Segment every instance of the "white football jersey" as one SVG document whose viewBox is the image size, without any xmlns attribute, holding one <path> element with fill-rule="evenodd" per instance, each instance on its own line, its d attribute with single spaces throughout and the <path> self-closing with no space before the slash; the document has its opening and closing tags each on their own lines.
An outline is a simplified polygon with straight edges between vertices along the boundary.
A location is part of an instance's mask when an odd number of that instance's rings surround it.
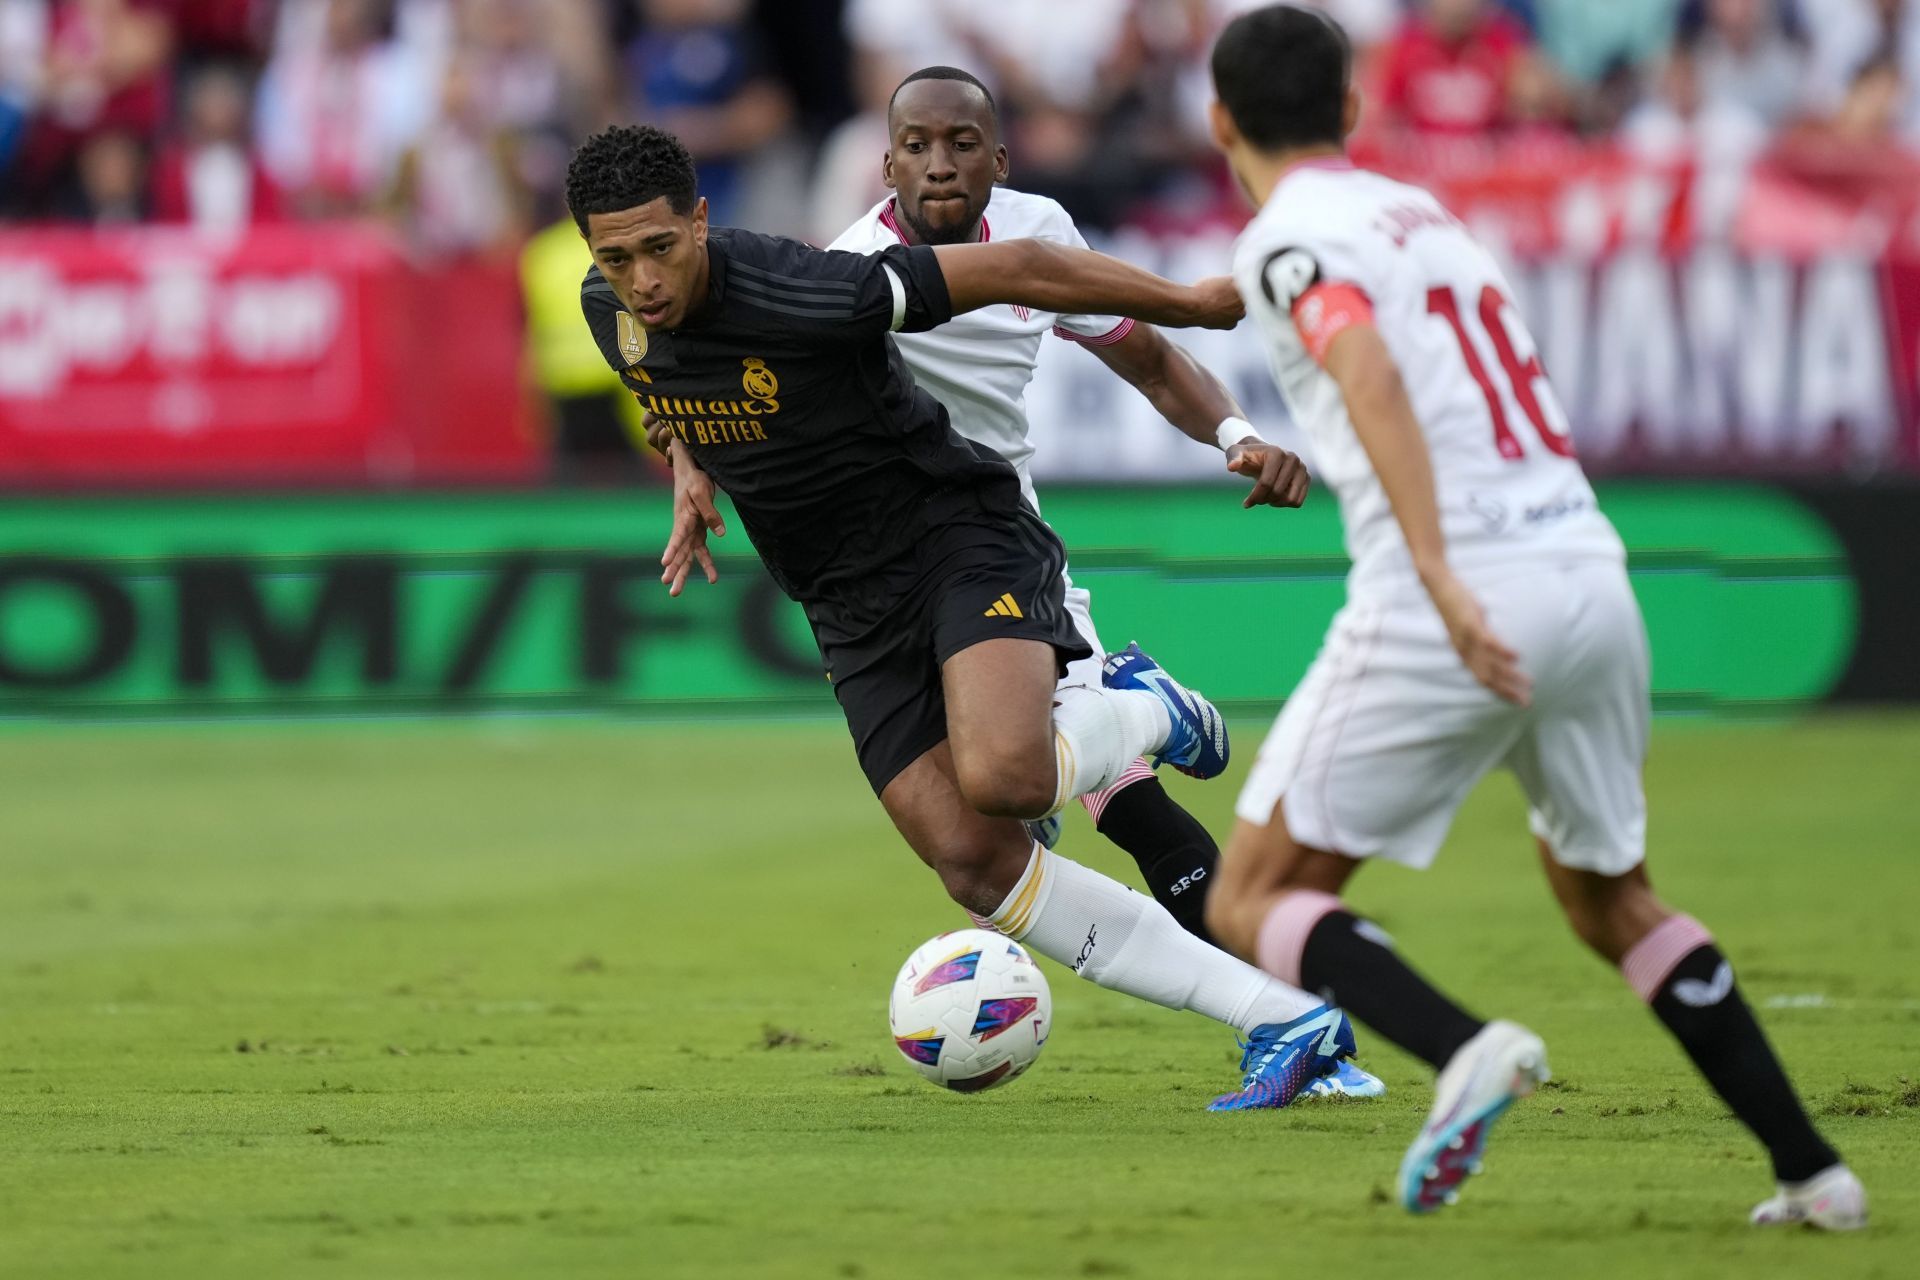
<svg viewBox="0 0 1920 1280">
<path fill-rule="evenodd" d="M 1448 561 L 1458 572 L 1536 556 L 1622 558 L 1624 551 L 1573 454 L 1566 417 L 1540 364 L 1535 342 L 1514 306 L 1513 292 L 1493 258 L 1430 193 L 1337 160 L 1305 164 L 1289 171 L 1237 242 L 1233 272 L 1248 309 L 1262 330 L 1274 376 L 1290 409 L 1311 442 L 1318 475 L 1338 496 L 1352 568 L 1349 594 L 1403 586 L 1412 573 L 1409 553 L 1385 493 L 1352 426 L 1340 389 L 1317 361 L 1346 314 L 1368 311 L 1399 368 L 1429 449 Z"/>
<path fill-rule="evenodd" d="M 1029 464 L 1035 449 L 1030 442 L 1024 395 L 1034 373 L 1042 339 L 1048 333 L 1096 347 L 1118 342 L 1133 328 L 1132 320 L 1111 316 L 1057 315 L 1012 305 L 995 305 L 960 315 L 930 332 L 892 334 L 919 385 L 947 407 L 954 428 L 965 437 L 993 449 L 1016 467 L 1027 499 L 1038 510 Z M 1083 248 L 1087 246 L 1065 209 L 1051 199 L 996 186 L 983 216 L 981 240 L 1035 238 Z M 870 253 L 904 241 L 891 197 L 879 203 L 828 247 L 835 250 Z"/>
</svg>

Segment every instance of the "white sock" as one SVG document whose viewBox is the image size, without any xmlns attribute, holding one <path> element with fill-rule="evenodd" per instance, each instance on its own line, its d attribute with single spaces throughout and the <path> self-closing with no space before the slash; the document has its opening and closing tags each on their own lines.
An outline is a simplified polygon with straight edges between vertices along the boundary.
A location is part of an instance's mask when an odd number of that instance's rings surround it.
<svg viewBox="0 0 1920 1280">
<path fill-rule="evenodd" d="M 1036 844 L 1024 876 L 987 923 L 1094 983 L 1171 1009 L 1190 1010 L 1245 1032 L 1263 1023 L 1288 1021 L 1322 1005 L 1321 999 L 1287 985 L 1187 933 L 1158 901 Z"/>
<path fill-rule="evenodd" d="M 1053 722 L 1057 775 L 1056 792 L 1049 818 L 1078 796 L 1110 786 L 1138 758 L 1164 746 L 1172 731 L 1171 715 L 1157 696 L 1142 690 L 1117 690 L 1072 684 L 1056 690 Z"/>
</svg>

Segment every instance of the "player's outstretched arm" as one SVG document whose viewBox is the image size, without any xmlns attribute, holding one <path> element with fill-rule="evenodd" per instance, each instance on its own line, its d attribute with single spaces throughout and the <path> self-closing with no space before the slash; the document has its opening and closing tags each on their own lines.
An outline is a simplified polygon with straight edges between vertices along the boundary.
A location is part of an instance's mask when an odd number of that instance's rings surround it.
<svg viewBox="0 0 1920 1280">
<path fill-rule="evenodd" d="M 1340 388 L 1357 435 L 1382 484 L 1404 536 L 1420 579 L 1446 624 L 1453 644 L 1476 679 L 1498 696 L 1523 706 L 1530 697 L 1530 680 L 1520 669 L 1518 656 L 1494 635 L 1478 602 L 1454 574 L 1447 561 L 1428 446 L 1404 386 L 1398 366 L 1377 329 L 1368 323 L 1352 323 L 1341 329 L 1327 348 L 1321 364 Z"/>
<path fill-rule="evenodd" d="M 1233 328 L 1244 315 L 1244 307 L 1231 277 L 1215 277 L 1185 287 L 1104 254 L 1038 239 L 1016 239 L 982 244 L 944 245 L 934 248 L 955 315 L 995 304 L 1013 304 L 1056 313 L 1117 315 L 1171 327 Z"/>
<path fill-rule="evenodd" d="M 1151 325 L 1137 324 L 1118 342 L 1091 348 L 1106 365 L 1142 393 L 1167 421 L 1195 440 L 1224 449 L 1229 470 L 1253 477 L 1254 485 L 1242 506 L 1300 507 L 1311 483 L 1304 465 L 1297 455 L 1261 440 L 1226 386 L 1193 356 Z"/>
</svg>

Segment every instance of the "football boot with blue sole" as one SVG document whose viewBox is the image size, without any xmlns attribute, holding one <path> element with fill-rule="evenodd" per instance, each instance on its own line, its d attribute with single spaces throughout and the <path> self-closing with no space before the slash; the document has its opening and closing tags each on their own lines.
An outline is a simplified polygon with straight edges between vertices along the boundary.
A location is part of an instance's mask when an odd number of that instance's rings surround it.
<svg viewBox="0 0 1920 1280">
<path fill-rule="evenodd" d="M 1343 1013 L 1332 1006 L 1322 1005 L 1286 1023 L 1271 1023 L 1253 1027 L 1243 1045 L 1243 1085 L 1239 1091 L 1218 1097 L 1207 1108 L 1215 1112 L 1284 1108 L 1304 1091 L 1312 1081 L 1335 1071 L 1341 1059 L 1352 1056 L 1355 1045 L 1351 1024 Z"/>
</svg>

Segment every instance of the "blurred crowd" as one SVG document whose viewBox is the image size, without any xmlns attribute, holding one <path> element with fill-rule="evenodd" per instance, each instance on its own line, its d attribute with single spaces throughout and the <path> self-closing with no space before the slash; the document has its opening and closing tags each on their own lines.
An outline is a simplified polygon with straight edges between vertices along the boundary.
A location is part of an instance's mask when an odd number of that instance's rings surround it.
<svg viewBox="0 0 1920 1280">
<path fill-rule="evenodd" d="M 826 240 L 876 198 L 886 99 L 902 74 L 933 62 L 968 67 L 996 88 L 1020 185 L 1055 195 L 1092 227 L 1202 214 L 1231 200 L 1204 139 L 1205 54 L 1218 28 L 1257 0 L 0 0 L 0 217 L 102 224 L 152 219 L 226 228 L 285 218 L 385 216 L 424 253 L 506 253 L 561 216 L 560 187 L 571 142 L 610 120 L 648 119 L 676 131 L 696 154 L 716 218 Z M 1920 4 L 1902 0 L 1302 0 L 1327 10 L 1352 33 L 1369 105 L 1362 144 L 1424 156 L 1606 144 L 1661 157 L 1695 150 L 1722 159 L 1788 150 L 1815 164 L 1906 164 L 1907 144 L 1920 139 Z"/>
<path fill-rule="evenodd" d="M 0 214 L 12 221 L 178 221 L 216 227 L 341 215 L 388 216 L 425 252 L 507 250 L 556 217 L 569 144 L 605 122 L 645 118 L 678 132 L 697 156 L 716 218 L 825 240 L 876 198 L 885 102 L 901 74 L 931 62 L 966 66 L 996 87 L 1021 185 L 1055 195 L 1092 227 L 1192 211 L 1226 196 L 1203 138 L 1207 48 L 1221 25 L 1257 0 L 0 0 Z M 1891 0 L 1307 0 L 1332 14 L 1353 35 L 1369 103 L 1365 143 L 1428 155 L 1611 142 L 1647 154 L 1755 155 L 1781 147 L 1829 157 L 1863 145 L 1900 155 L 1920 134 L 1920 4 Z"/>
<path fill-rule="evenodd" d="M 880 197 L 886 102 L 903 75 L 931 63 L 964 66 L 994 88 L 1018 186 L 1059 198 L 1088 230 L 1219 234 L 1247 215 L 1206 138 L 1207 52 L 1226 23 L 1264 0 L 0 0 L 0 223 L 83 226 L 164 223 L 225 235 L 264 223 L 350 218 L 384 220 L 423 278 L 460 278 L 517 294 L 529 421 L 543 424 L 561 475 L 644 475 L 637 412 L 579 322 L 578 281 L 590 262 L 562 202 L 565 167 L 575 142 L 611 121 L 648 120 L 678 133 L 696 157 L 715 220 L 827 243 Z M 1647 224 L 1720 232 L 1763 225 L 1822 243 L 1920 201 L 1920 0 L 1295 0 L 1325 10 L 1351 34 L 1367 106 L 1355 145 L 1362 160 L 1436 186 L 1453 199 L 1512 189 L 1555 218 L 1583 212 L 1573 174 L 1659 169 L 1667 200 L 1629 202 Z M 1603 209 L 1570 224 L 1604 231 L 1614 214 Z"/>
</svg>

